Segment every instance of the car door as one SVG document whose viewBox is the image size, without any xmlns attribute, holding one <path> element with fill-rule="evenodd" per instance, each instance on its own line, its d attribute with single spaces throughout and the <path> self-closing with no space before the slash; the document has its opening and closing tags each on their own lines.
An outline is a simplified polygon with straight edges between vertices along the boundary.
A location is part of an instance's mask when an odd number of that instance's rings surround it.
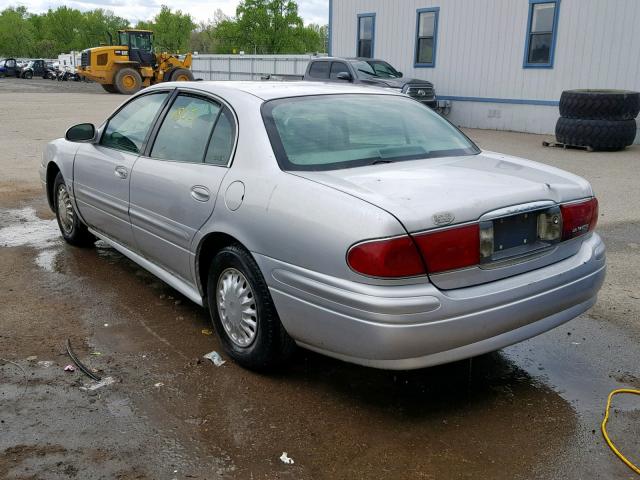
<svg viewBox="0 0 640 480">
<path fill-rule="evenodd" d="M 330 81 L 341 82 L 349 83 L 352 80 L 344 79 L 339 79 L 337 74 L 345 73 L 351 76 L 351 73 L 348 66 L 343 62 L 335 61 L 331 63 L 330 74 Z"/>
<path fill-rule="evenodd" d="M 236 123 L 231 110 L 221 101 L 185 91 L 176 96 L 154 134 L 155 138 L 149 146 L 145 155 L 140 157 L 134 167 L 131 180 L 130 215 L 135 239 L 139 250 L 148 259 L 188 282 L 192 282 L 191 273 L 192 254 L 191 243 L 196 233 L 212 214 L 220 185 L 227 172 L 236 136 Z"/>
<path fill-rule="evenodd" d="M 87 225 L 119 243 L 130 248 L 135 246 L 129 215 L 129 192 L 130 174 L 134 164 L 144 146 L 149 132 L 164 103 L 168 100 L 171 91 L 160 91 L 136 97 L 126 104 L 109 119 L 104 128 L 99 142 L 82 144 L 77 151 L 74 163 L 74 193 L 79 212 Z"/>
<path fill-rule="evenodd" d="M 17 67 L 17 63 L 15 59 L 7 59 L 5 63 L 6 72 L 6 76 L 10 76 L 11 77 L 16 76 Z"/>
</svg>

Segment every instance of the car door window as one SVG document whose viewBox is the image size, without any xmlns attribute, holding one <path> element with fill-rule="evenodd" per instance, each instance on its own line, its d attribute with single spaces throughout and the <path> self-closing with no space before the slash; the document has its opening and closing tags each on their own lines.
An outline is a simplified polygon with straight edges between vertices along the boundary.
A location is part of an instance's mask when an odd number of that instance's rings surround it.
<svg viewBox="0 0 640 480">
<path fill-rule="evenodd" d="M 9 59 L 8 61 L 7 59 L 5 66 L 8 68 L 15 68 L 16 64 L 15 60 L 11 59 Z"/>
<path fill-rule="evenodd" d="M 136 98 L 126 105 L 111 118 L 108 123 L 101 140 L 100 144 L 107 147 L 134 153 L 140 153 L 143 144 L 147 134 L 157 114 L 168 95 L 167 91 L 146 95 Z"/>
<path fill-rule="evenodd" d="M 316 79 L 328 79 L 329 75 L 329 61 L 314 61 L 309 69 L 309 77 Z"/>
<path fill-rule="evenodd" d="M 205 159 L 205 163 L 216 165 L 227 165 L 232 152 L 235 139 L 235 125 L 233 117 L 230 110 L 225 107 L 216 123 L 215 127 L 207 152 Z"/>
<path fill-rule="evenodd" d="M 182 162 L 203 163 L 206 148 L 214 125 L 221 109 L 220 105 L 200 97 L 184 94 L 180 94 L 176 99 L 169 110 L 159 130 L 151 152 L 151 157 L 155 158 Z"/>
<path fill-rule="evenodd" d="M 331 66 L 330 77 L 331 79 L 336 80 L 339 73 L 350 73 L 348 68 L 346 64 L 342 62 L 333 62 Z"/>
</svg>

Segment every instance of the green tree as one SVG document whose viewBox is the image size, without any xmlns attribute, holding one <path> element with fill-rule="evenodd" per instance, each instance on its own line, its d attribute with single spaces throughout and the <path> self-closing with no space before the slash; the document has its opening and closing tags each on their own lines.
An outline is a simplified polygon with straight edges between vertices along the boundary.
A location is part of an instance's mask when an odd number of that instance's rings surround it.
<svg viewBox="0 0 640 480">
<path fill-rule="evenodd" d="M 98 46 L 99 44 L 108 42 L 108 37 L 107 32 L 113 35 L 120 29 L 124 29 L 129 27 L 129 21 L 124 18 L 116 16 L 112 11 L 100 9 L 96 9 L 84 13 L 82 22 L 81 35 L 82 42 L 84 47 Z"/>
<path fill-rule="evenodd" d="M 29 21 L 29 15 L 25 6 L 15 7 L 11 7 L 4 9 L 0 14 L 0 55 L 7 56 L 25 57 L 30 55 L 35 39 L 35 33 L 33 27 Z"/>
<path fill-rule="evenodd" d="M 81 50 L 84 45 L 81 34 L 83 15 L 79 10 L 71 8 L 65 6 L 61 6 L 54 10 L 50 9 L 44 16 L 44 31 L 43 39 L 51 41 L 56 51 L 47 56 L 56 56 L 62 52 L 68 52 L 74 50 Z"/>
<path fill-rule="evenodd" d="M 160 12 L 149 22 L 138 22 L 137 28 L 153 30 L 155 47 L 157 51 L 164 51 L 182 53 L 186 52 L 189 48 L 191 33 L 196 26 L 190 14 L 184 13 L 178 9 L 173 13 L 168 6 L 162 5 Z"/>
</svg>

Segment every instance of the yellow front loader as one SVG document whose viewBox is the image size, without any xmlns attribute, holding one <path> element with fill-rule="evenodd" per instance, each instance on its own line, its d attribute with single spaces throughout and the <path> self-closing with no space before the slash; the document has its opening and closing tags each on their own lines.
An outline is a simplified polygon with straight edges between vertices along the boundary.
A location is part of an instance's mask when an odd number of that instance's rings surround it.
<svg viewBox="0 0 640 480">
<path fill-rule="evenodd" d="M 78 74 L 89 79 L 101 84 L 106 91 L 111 93 L 132 94 L 144 87 L 167 81 L 188 81 L 194 78 L 190 69 L 192 61 L 191 53 L 181 56 L 173 55 L 165 52 L 157 54 L 153 52 L 153 31 L 128 29 L 118 31 L 118 45 L 101 46 L 84 50 L 81 56 L 81 65 L 78 69 Z"/>
</svg>

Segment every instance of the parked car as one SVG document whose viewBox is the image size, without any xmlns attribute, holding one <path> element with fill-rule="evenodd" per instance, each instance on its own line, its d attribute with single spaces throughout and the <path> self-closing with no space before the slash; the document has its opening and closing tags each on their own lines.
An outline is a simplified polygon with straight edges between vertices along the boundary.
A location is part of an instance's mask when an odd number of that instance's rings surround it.
<svg viewBox="0 0 640 480">
<path fill-rule="evenodd" d="M 18 76 L 19 68 L 18 70 L 16 59 L 12 58 L 7 58 L 5 59 L 0 59 L 0 77 L 14 77 Z"/>
<path fill-rule="evenodd" d="M 87 246 L 100 238 L 199 305 L 208 306 L 212 321 L 226 354 L 250 369 L 268 369 L 288 358 L 295 344 L 350 362 L 379 368 L 413 369 L 475 356 L 530 338 L 570 320 L 593 306 L 605 275 L 605 246 L 595 231 L 599 206 L 588 181 L 560 169 L 507 155 L 480 150 L 468 137 L 432 110 L 391 89 L 306 82 L 172 82 L 149 87 L 125 102 L 100 127 L 80 123 L 46 146 L 40 170 L 46 196 L 67 243 Z"/>
<path fill-rule="evenodd" d="M 432 108 L 436 108 L 437 104 L 436 94 L 433 84 L 428 81 L 404 77 L 402 72 L 397 71 L 392 65 L 383 60 L 366 58 L 349 58 L 325 57 L 324 58 L 312 59 L 309 63 L 303 79 L 307 81 L 337 82 L 370 85 L 385 88 L 397 89 Z"/>
<path fill-rule="evenodd" d="M 29 61 L 25 67 L 21 71 L 20 75 L 22 78 L 29 79 L 33 78 L 33 76 L 38 76 L 43 78 L 47 78 L 48 66 L 45 60 L 40 59 L 36 60 Z"/>
</svg>

